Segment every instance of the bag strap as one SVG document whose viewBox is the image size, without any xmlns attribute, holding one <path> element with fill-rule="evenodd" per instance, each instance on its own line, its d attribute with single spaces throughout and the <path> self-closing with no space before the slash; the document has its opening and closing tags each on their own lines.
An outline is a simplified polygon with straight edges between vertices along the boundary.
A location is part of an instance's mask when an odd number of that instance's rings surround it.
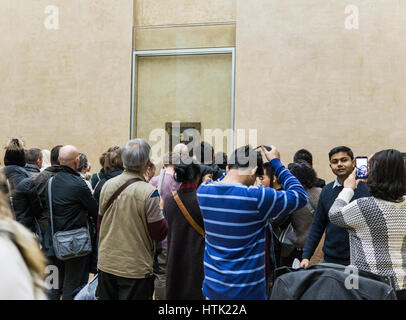
<svg viewBox="0 0 406 320">
<path fill-rule="evenodd" d="M 311 205 L 310 200 L 306 205 L 307 208 L 310 212 L 313 217 L 314 217 L 316 209 L 315 211 L 315 208 Z"/>
<path fill-rule="evenodd" d="M 52 192 L 51 188 L 53 179 L 55 177 L 51 177 L 48 182 L 48 194 L 49 208 L 50 216 L 51 228 L 51 232 L 52 236 L 54 234 L 53 223 L 53 216 L 52 199 Z"/>
<path fill-rule="evenodd" d="M 101 181 L 100 179 L 99 179 L 95 186 L 93 190 L 96 191 L 97 188 Z"/>
<path fill-rule="evenodd" d="M 130 185 L 136 182 L 141 181 L 143 180 L 139 178 L 134 178 L 129 180 L 117 189 L 113 195 L 110 198 L 106 204 L 102 209 L 102 212 L 100 213 L 104 214 L 109 208 L 116 199 L 121 193 L 125 189 Z"/>
<path fill-rule="evenodd" d="M 203 237 L 205 237 L 205 232 L 196 222 L 191 216 L 179 197 L 177 191 L 172 191 L 173 196 L 179 208 L 184 216 L 193 228 Z"/>
</svg>

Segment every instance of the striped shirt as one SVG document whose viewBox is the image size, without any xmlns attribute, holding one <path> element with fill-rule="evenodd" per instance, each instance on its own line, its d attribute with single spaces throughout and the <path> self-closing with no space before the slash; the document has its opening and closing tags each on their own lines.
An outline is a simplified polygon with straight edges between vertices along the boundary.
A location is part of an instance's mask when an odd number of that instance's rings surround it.
<svg viewBox="0 0 406 320">
<path fill-rule="evenodd" d="M 265 229 L 268 219 L 286 215 L 306 205 L 308 201 L 307 193 L 300 183 L 282 164 L 279 159 L 272 159 L 271 164 L 277 177 L 285 191 L 277 191 L 271 188 L 253 186 L 249 187 L 242 184 L 225 184 L 218 182 L 201 184 L 196 193 L 203 217 L 206 234 L 206 245 L 204 257 L 204 266 L 205 276 L 203 284 L 203 294 L 210 299 L 266 299 L 265 262 Z"/>
</svg>

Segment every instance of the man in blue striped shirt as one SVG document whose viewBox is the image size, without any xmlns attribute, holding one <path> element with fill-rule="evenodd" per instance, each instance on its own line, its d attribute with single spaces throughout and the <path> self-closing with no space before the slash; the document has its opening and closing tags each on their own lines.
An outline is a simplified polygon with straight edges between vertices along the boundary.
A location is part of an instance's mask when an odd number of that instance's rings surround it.
<svg viewBox="0 0 406 320">
<path fill-rule="evenodd" d="M 198 201 L 203 215 L 206 237 L 206 247 L 204 257 L 204 268 L 205 276 L 203 284 L 203 294 L 210 299 L 249 299 L 262 300 L 266 299 L 265 258 L 265 229 L 268 219 L 279 217 L 286 215 L 306 205 L 308 198 L 307 193 L 300 183 L 283 165 L 280 161 L 280 154 L 274 146 L 268 151 L 261 147 L 266 157 L 270 162 L 277 178 L 283 186 L 284 191 L 277 191 L 271 188 L 261 186 L 257 187 L 253 185 L 259 172 L 263 171 L 261 153 L 248 146 L 244 146 L 234 151 L 228 162 L 228 172 L 224 179 L 219 182 L 210 182 L 201 184 L 197 192 Z"/>
</svg>

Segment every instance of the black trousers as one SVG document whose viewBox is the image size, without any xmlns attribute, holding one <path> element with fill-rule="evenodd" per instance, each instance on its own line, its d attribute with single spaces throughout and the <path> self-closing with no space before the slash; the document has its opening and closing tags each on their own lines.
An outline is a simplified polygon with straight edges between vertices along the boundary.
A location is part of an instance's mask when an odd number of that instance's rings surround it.
<svg viewBox="0 0 406 320">
<path fill-rule="evenodd" d="M 74 296 L 73 294 L 74 290 L 78 287 L 82 278 L 86 265 L 87 260 L 87 256 L 75 258 L 64 261 L 60 260 L 55 257 L 48 257 L 48 265 L 53 265 L 57 267 L 58 273 L 57 271 L 58 284 L 52 284 L 57 288 L 53 288 L 48 291 L 49 299 L 54 300 L 60 300 L 62 295 L 62 300 L 73 300 Z"/>
<path fill-rule="evenodd" d="M 398 300 L 406 300 L 406 289 L 402 290 L 395 291 L 396 295 Z"/>
<path fill-rule="evenodd" d="M 152 300 L 154 289 L 154 283 L 155 275 L 145 278 L 137 279 L 125 278 L 113 275 L 99 270 L 98 273 L 98 286 L 96 291 L 96 295 L 99 300 Z"/>
<path fill-rule="evenodd" d="M 280 266 L 283 266 L 292 267 L 293 262 L 296 257 L 300 262 L 301 260 L 301 259 L 303 251 L 297 248 L 294 248 L 289 256 L 285 257 L 282 257 L 281 255 L 280 262 Z"/>
</svg>

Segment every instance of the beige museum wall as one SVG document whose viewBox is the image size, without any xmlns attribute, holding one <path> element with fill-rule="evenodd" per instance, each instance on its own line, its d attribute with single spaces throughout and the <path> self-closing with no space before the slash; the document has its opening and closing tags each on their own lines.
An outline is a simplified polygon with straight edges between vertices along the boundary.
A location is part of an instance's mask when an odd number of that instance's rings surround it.
<svg viewBox="0 0 406 320">
<path fill-rule="evenodd" d="M 129 137 L 130 97 L 131 89 L 131 61 L 133 14 L 133 0 L 69 0 L 55 0 L 51 3 L 59 8 L 59 30 L 47 30 L 43 24 L 47 16 L 44 12 L 50 1 L 2 0 L 0 4 L 0 30 L 2 35 L 0 39 L 0 120 L 0 142 L 3 147 L 8 137 L 19 136 L 25 140 L 27 147 L 51 148 L 57 144 L 73 144 L 88 155 L 93 166 L 93 172 L 99 169 L 98 156 L 110 146 L 125 143 Z M 0 153 L 2 164 L 4 152 L 2 147 Z"/>
<path fill-rule="evenodd" d="M 237 23 L 236 128 L 258 128 L 258 142 L 277 145 L 280 149 L 283 162 L 290 163 L 295 150 L 306 147 L 314 154 L 316 170 L 320 176 L 330 181 L 333 177 L 328 166 L 328 151 L 339 144 L 351 147 L 356 155 L 369 155 L 373 152 L 388 148 L 395 148 L 406 152 L 405 126 L 406 102 L 404 92 L 406 56 L 406 43 L 403 38 L 406 33 L 406 2 L 395 0 L 376 1 L 354 0 L 350 3 L 359 7 L 359 30 L 348 30 L 344 27 L 346 3 L 339 0 L 239 0 L 237 4 Z"/>
<path fill-rule="evenodd" d="M 237 0 L 152 0 L 134 0 L 134 26 L 172 25 L 198 23 L 224 22 L 235 21 L 236 7 Z"/>
</svg>

